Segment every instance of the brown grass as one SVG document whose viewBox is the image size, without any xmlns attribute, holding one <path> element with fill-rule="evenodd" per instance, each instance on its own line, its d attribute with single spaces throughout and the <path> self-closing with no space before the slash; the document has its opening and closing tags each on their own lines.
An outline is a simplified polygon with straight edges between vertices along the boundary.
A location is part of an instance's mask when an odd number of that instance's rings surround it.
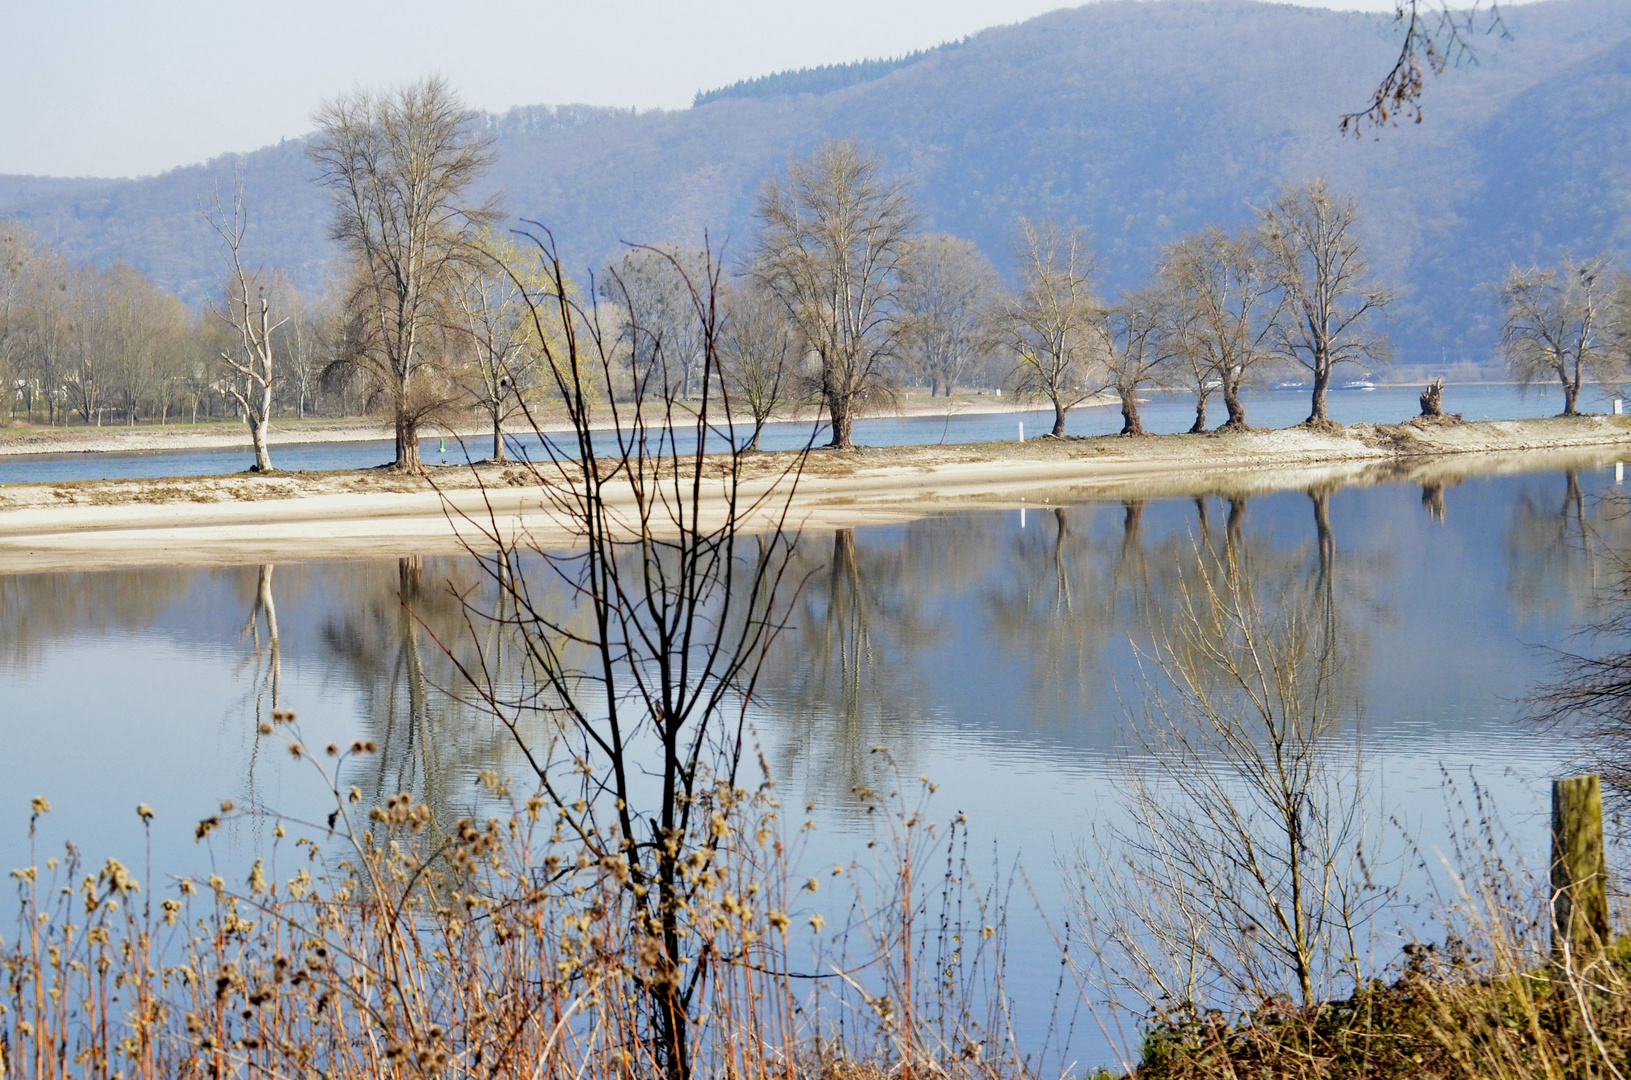
<svg viewBox="0 0 1631 1080">
<path fill-rule="evenodd" d="M 659 1075 L 646 1043 L 652 987 L 687 978 L 691 969 L 669 970 L 635 917 L 616 860 L 592 861 L 536 797 L 523 799 L 490 774 L 483 779 L 493 817 L 444 822 L 405 793 L 369 809 L 338 782 L 346 761 L 373 753 L 369 744 L 311 752 L 284 715 L 291 753 L 321 769 L 336 793 L 334 818 L 316 825 L 275 818 L 272 845 L 242 882 L 181 880 L 159 898 L 153 880 L 112 859 L 93 871 L 69 848 L 14 872 L 19 900 L 17 930 L 0 948 L 0 1078 L 395 1077 L 633 1078 Z M 849 866 L 822 882 L 793 880 L 773 787 L 752 790 L 715 784 L 709 792 L 721 853 L 687 871 L 701 887 L 689 915 L 695 959 L 706 958 L 708 984 L 692 1017 L 697 1075 L 739 1078 L 1024 1075 L 1001 1024 L 997 918 L 971 885 L 960 856 L 961 821 L 941 830 L 928 822 L 922 800 L 870 798 L 881 825 L 874 867 Z M 849 917 L 826 933 L 812 893 L 824 884 L 852 887 L 834 898 Z M 228 804 L 197 827 L 200 840 L 247 811 Z M 29 835 L 49 806 L 36 798 Z"/>
</svg>

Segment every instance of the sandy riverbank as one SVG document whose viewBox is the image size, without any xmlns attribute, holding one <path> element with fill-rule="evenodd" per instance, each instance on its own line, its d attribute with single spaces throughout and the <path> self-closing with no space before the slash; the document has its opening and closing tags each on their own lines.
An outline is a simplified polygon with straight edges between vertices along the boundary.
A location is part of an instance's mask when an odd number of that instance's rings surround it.
<svg viewBox="0 0 1631 1080">
<path fill-rule="evenodd" d="M 1631 417 L 1598 417 L 1469 423 L 1456 426 L 1358 425 L 1331 432 L 1291 429 L 1202 436 L 1115 437 L 812 453 L 795 497 L 793 520 L 805 528 L 822 529 L 907 520 L 960 509 L 1034 506 L 1039 503 L 1339 486 L 1400 480 L 1430 485 L 1454 484 L 1469 475 L 1522 469 L 1595 467 L 1631 457 Z M 88 569 L 127 565 L 204 564 L 456 552 L 467 542 L 486 547 L 482 527 L 551 547 L 571 544 L 570 524 L 554 518 L 518 467 L 434 468 L 425 480 L 376 471 L 23 485 L 0 488 L 0 572 Z M 746 487 L 763 492 L 787 465 L 785 454 L 756 456 Z"/>
<path fill-rule="evenodd" d="M 47 454 L 134 453 L 246 449 L 252 444 L 246 427 L 242 422 L 213 421 L 201 424 L 183 424 L 89 427 L 0 426 L 0 456 Z M 271 446 L 393 440 L 393 428 L 373 420 L 353 418 L 274 422 L 270 427 Z M 959 416 L 1037 411 L 1038 403 L 993 395 L 961 394 L 946 398 L 930 398 L 918 394 L 901 398 L 898 410 L 879 415 L 892 417 Z M 424 438 L 465 438 L 485 447 L 491 428 L 458 425 L 426 427 Z M 540 428 L 548 433 L 567 430 L 566 418 L 546 413 L 539 414 Z M 813 414 L 788 417 L 784 420 L 812 422 L 818 418 Z M 1077 407 L 1093 407 L 1112 403 L 1108 396 Z M 521 434 L 531 429 L 516 428 L 510 434 Z M 737 421 L 750 427 L 750 421 Z"/>
</svg>

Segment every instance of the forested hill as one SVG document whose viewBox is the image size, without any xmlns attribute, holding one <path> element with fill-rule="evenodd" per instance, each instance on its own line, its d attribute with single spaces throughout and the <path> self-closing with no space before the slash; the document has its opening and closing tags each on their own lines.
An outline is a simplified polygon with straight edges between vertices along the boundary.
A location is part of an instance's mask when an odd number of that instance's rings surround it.
<svg viewBox="0 0 1631 1080">
<path fill-rule="evenodd" d="M 698 92 L 693 101 L 693 107 L 728 98 L 756 98 L 805 94 L 822 94 L 879 78 L 891 72 L 916 63 L 935 52 L 956 47 L 957 43 L 947 43 L 930 50 L 920 50 L 899 57 L 866 60 L 785 71 L 738 81 L 725 87 Z"/>
<path fill-rule="evenodd" d="M 579 267 L 603 258 L 623 240 L 700 240 L 704 232 L 744 256 L 751 246 L 753 200 L 764 177 L 829 137 L 855 136 L 913 179 L 926 227 L 971 236 L 1004 266 L 1018 214 L 1075 220 L 1090 226 L 1108 263 L 1104 283 L 1112 290 L 1137 281 L 1163 242 L 1208 222 L 1238 224 L 1282 182 L 1318 173 L 1362 199 L 1374 267 L 1400 294 L 1393 335 L 1406 361 L 1487 357 L 1492 346 L 1493 282 L 1511 262 L 1555 258 L 1561 250 L 1631 252 L 1631 11 L 1625 0 L 1550 0 L 1506 9 L 1511 40 L 1483 39 L 1478 63 L 1429 83 L 1426 122 L 1359 139 L 1339 135 L 1338 116 L 1361 106 L 1397 48 L 1389 18 L 1229 0 L 1097 3 L 990 30 L 867 80 L 821 92 L 723 97 L 681 112 L 535 106 L 493 117 L 500 153 L 493 178 L 511 213 L 546 222 Z M 208 295 L 217 272 L 215 244 L 199 216 L 198 201 L 239 169 L 258 224 L 255 240 L 266 263 L 287 266 L 310 288 L 332 265 L 324 197 L 312 184 L 302 144 L 291 142 L 136 181 L 0 178 L 0 214 L 21 217 L 73 256 L 134 262 L 193 301 Z"/>
</svg>

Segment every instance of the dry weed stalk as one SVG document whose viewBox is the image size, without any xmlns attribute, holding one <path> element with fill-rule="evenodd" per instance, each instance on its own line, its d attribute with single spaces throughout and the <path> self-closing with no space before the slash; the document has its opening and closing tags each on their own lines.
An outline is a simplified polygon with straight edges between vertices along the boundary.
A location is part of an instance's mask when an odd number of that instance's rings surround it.
<svg viewBox="0 0 1631 1080">
<path fill-rule="evenodd" d="M 348 766 L 375 750 L 364 742 L 318 754 L 303 745 L 291 713 L 278 711 L 292 754 L 320 770 L 336 799 L 334 816 L 323 824 L 276 818 L 272 847 L 237 888 L 214 874 L 204 883 L 183 879 L 155 905 L 151 868 L 141 880 L 116 860 L 86 874 L 75 849 L 15 871 L 20 901 L 17 935 L 0 952 L 6 982 L 0 1012 L 0 1075 L 41 1078 L 478 1076 L 522 1080 L 649 1077 L 662 1071 L 661 1049 L 651 1043 L 647 985 L 674 974 L 632 912 L 624 867 L 602 858 L 536 794 L 522 800 L 492 773 L 482 777 L 491 816 L 447 823 L 406 793 L 367 809 L 343 779 Z M 970 879 L 962 816 L 943 833 L 926 820 L 926 803 L 868 797 L 880 826 L 872 874 L 838 868 L 854 886 L 850 921 L 827 937 L 825 980 L 797 972 L 788 955 L 805 919 L 821 940 L 824 917 L 795 907 L 814 879 L 795 889 L 770 784 L 749 791 L 717 784 L 708 795 L 719 841 L 708 864 L 695 863 L 686 956 L 678 974 L 704 970 L 691 1036 L 693 1067 L 706 1075 L 735 1078 L 890 1075 L 990 1077 L 1030 1075 L 1015 1046 L 1000 985 L 1002 915 Z M 198 826 L 199 839 L 254 811 L 228 804 Z M 33 822 L 50 809 L 38 798 Z"/>
</svg>

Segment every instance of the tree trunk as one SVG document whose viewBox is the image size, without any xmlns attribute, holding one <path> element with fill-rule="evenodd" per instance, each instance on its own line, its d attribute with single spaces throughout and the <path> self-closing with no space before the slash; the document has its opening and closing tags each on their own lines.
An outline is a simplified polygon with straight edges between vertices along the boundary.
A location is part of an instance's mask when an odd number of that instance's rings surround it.
<svg viewBox="0 0 1631 1080">
<path fill-rule="evenodd" d="M 1578 416 L 1578 399 L 1581 383 L 1581 375 L 1577 361 L 1576 367 L 1572 380 L 1565 374 L 1561 381 L 1563 386 L 1564 402 L 1563 416 L 1571 417 Z"/>
<path fill-rule="evenodd" d="M 1311 423 L 1328 421 L 1327 404 L 1327 392 L 1330 380 L 1330 370 L 1328 365 L 1316 364 L 1314 372 L 1311 412 L 1306 422 Z"/>
<path fill-rule="evenodd" d="M 751 439 L 748 448 L 751 452 L 758 452 L 760 449 L 760 444 L 765 423 L 763 419 L 756 419 Z"/>
<path fill-rule="evenodd" d="M 1060 399 L 1055 397 L 1053 401 L 1055 412 L 1055 419 L 1051 434 L 1056 438 L 1063 438 L 1065 434 L 1066 418 L 1066 408 Z"/>
<path fill-rule="evenodd" d="M 830 393 L 827 398 L 832 432 L 829 448 L 848 449 L 852 448 L 852 418 L 850 408 L 850 402 L 839 395 Z"/>
<path fill-rule="evenodd" d="M 259 473 L 264 473 L 272 471 L 273 467 L 271 462 L 267 443 L 269 422 L 267 416 L 263 415 L 258 420 L 250 425 L 255 458 L 255 462 L 252 471 Z"/>
<path fill-rule="evenodd" d="M 396 457 L 394 468 L 399 472 L 423 473 L 416 419 L 398 416 L 396 423 L 395 440 Z"/>
<path fill-rule="evenodd" d="M 1195 411 L 1195 420 L 1188 432 L 1192 434 L 1204 433 L 1206 429 L 1207 417 L 1207 402 L 1205 396 L 1198 396 Z"/>
<path fill-rule="evenodd" d="M 1123 426 L 1120 434 L 1127 436 L 1141 436 L 1146 434 L 1142 426 L 1136 399 L 1132 393 L 1121 393 L 1120 398 L 1120 406 L 1123 419 Z"/>
<path fill-rule="evenodd" d="M 507 459 L 503 436 L 501 419 L 495 414 L 493 418 L 493 426 L 492 437 L 493 441 L 492 460 L 498 463 L 504 463 Z"/>
<path fill-rule="evenodd" d="M 1223 397 L 1228 417 L 1221 430 L 1242 430 L 1247 428 L 1244 407 L 1239 398 L 1238 386 L 1226 384 L 1223 389 Z"/>
</svg>

